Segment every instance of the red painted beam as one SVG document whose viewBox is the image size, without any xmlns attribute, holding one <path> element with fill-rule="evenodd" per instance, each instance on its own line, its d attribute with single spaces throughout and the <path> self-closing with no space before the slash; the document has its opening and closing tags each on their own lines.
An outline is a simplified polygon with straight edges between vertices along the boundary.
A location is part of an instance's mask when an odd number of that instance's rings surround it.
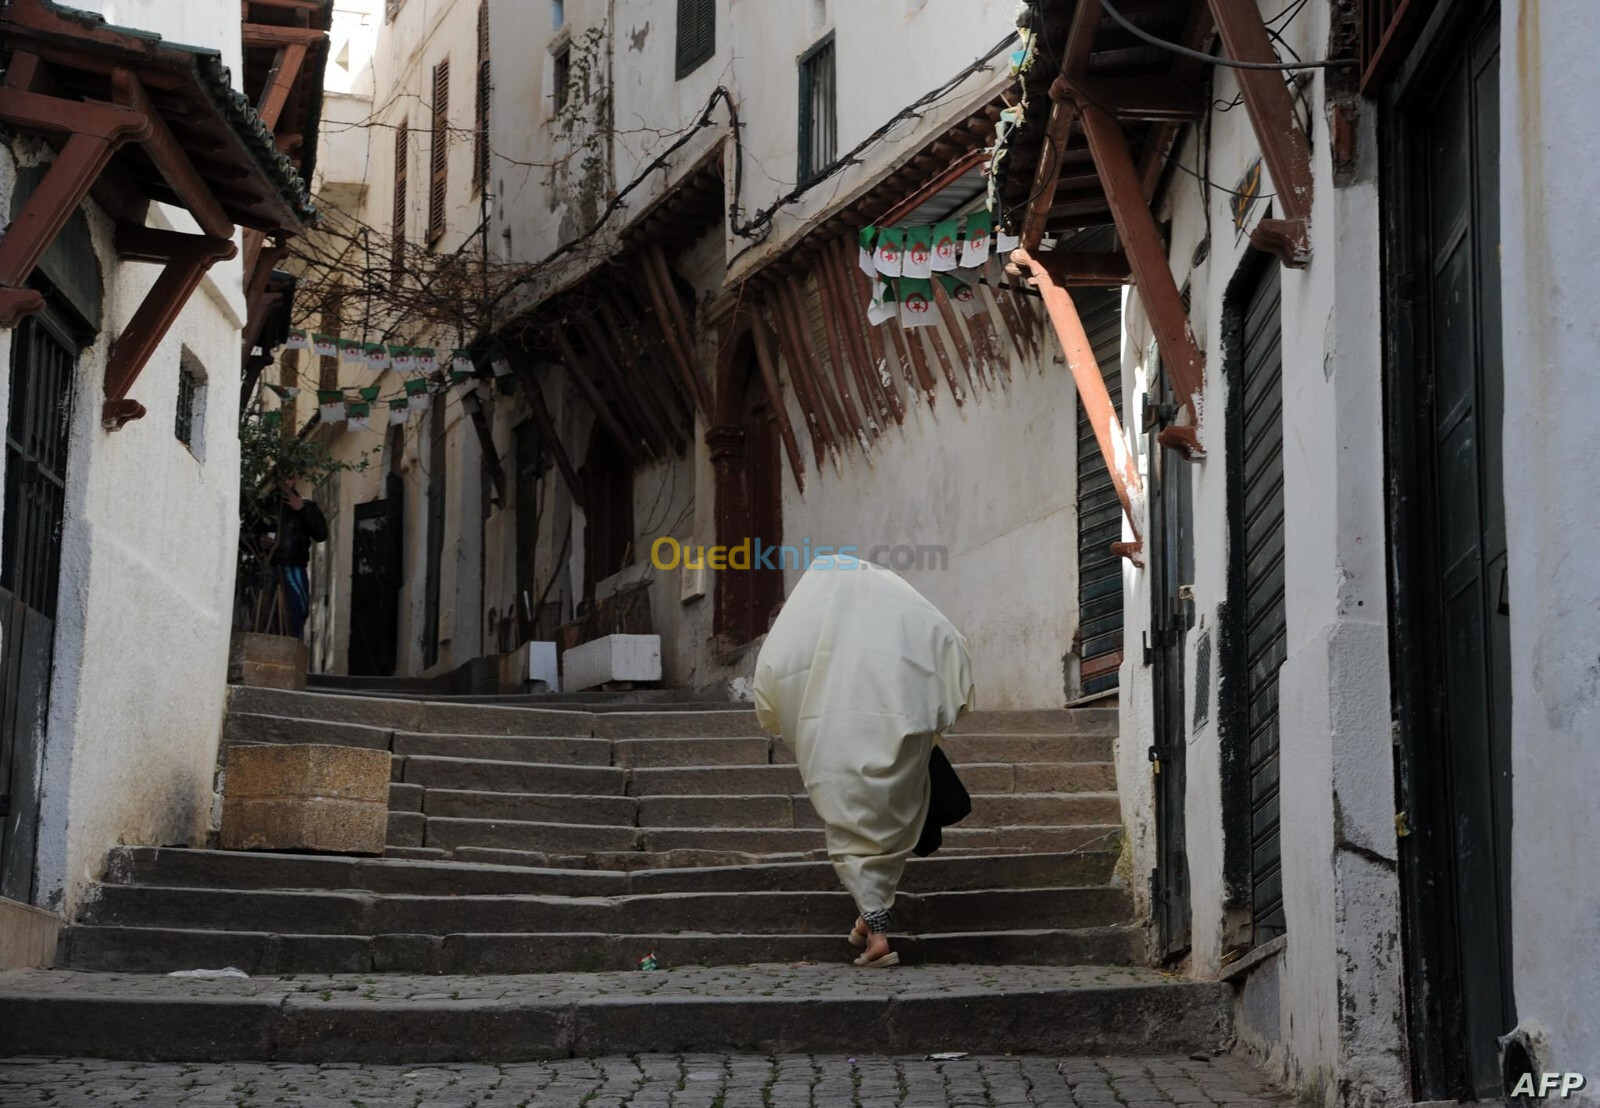
<svg viewBox="0 0 1600 1108">
<path fill-rule="evenodd" d="M 119 68 L 112 73 L 113 98 L 117 104 L 143 114 L 149 120 L 149 133 L 141 141 L 147 154 L 206 235 L 230 240 L 235 226 L 150 99 L 139 77 L 131 69 Z"/>
</svg>

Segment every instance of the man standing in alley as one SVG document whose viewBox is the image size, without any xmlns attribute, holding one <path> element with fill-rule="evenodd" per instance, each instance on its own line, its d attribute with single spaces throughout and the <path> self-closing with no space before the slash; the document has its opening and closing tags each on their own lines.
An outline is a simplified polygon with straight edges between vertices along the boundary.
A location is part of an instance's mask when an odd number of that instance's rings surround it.
<svg viewBox="0 0 1600 1108">
<path fill-rule="evenodd" d="M 282 632 L 298 639 L 302 636 L 310 604 L 310 595 L 308 567 L 312 543 L 326 541 L 329 532 L 324 514 L 315 501 L 304 498 L 297 489 L 295 477 L 291 475 L 282 479 L 277 500 L 277 511 L 270 516 L 277 528 L 266 536 L 271 549 L 270 562 L 275 577 L 280 587 Z"/>
</svg>

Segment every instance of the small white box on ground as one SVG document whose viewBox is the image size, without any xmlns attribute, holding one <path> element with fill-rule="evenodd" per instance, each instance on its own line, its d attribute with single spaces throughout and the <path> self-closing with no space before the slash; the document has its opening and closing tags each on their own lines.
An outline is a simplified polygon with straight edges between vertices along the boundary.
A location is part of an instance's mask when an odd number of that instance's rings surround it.
<svg viewBox="0 0 1600 1108">
<path fill-rule="evenodd" d="M 558 663 L 557 644 L 552 641 L 531 641 L 525 644 L 527 651 L 527 669 L 525 675 L 526 680 L 533 682 L 543 682 L 549 692 L 561 692 L 561 686 Z"/>
<path fill-rule="evenodd" d="M 565 691 L 577 691 L 611 682 L 658 682 L 662 676 L 660 641 L 659 635 L 626 635 L 618 634 L 603 637 L 569 649 L 563 655 L 564 681 Z"/>
</svg>

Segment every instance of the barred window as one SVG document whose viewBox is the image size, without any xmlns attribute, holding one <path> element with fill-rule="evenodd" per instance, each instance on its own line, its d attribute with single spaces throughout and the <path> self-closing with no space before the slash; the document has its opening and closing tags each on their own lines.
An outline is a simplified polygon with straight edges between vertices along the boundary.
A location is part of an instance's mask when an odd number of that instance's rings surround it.
<svg viewBox="0 0 1600 1108">
<path fill-rule="evenodd" d="M 837 151 L 837 128 L 834 36 L 830 34 L 801 57 L 799 64 L 800 87 L 799 104 L 800 108 L 797 183 L 804 185 L 812 180 L 835 160 Z"/>
<path fill-rule="evenodd" d="M 175 436 L 195 457 L 203 460 L 205 374 L 198 361 L 190 351 L 185 348 L 182 352 L 178 377 L 175 413 Z"/>
</svg>

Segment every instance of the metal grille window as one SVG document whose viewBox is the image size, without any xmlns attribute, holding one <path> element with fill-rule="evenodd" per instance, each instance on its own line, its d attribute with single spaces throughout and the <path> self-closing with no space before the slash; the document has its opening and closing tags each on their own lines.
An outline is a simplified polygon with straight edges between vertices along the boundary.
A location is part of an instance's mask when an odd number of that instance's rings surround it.
<svg viewBox="0 0 1600 1108">
<path fill-rule="evenodd" d="M 448 183 L 448 140 L 450 63 L 447 58 L 433 68 L 433 94 L 431 174 L 428 234 L 429 247 L 434 246 L 443 237 L 445 230 Z"/>
<path fill-rule="evenodd" d="M 176 439 L 193 450 L 197 404 L 201 383 L 199 376 L 191 367 L 185 365 L 179 370 L 175 426 Z"/>
<path fill-rule="evenodd" d="M 474 129 L 473 193 L 477 196 L 486 186 L 489 173 L 490 136 L 489 131 L 491 90 L 490 47 L 490 24 L 488 1 L 483 0 L 478 11 L 478 58 Z"/>
<path fill-rule="evenodd" d="M 834 38 L 831 33 L 802 57 L 799 63 L 799 102 L 800 110 L 797 178 L 799 184 L 808 183 L 836 159 L 837 146 L 836 79 Z"/>
<path fill-rule="evenodd" d="M 20 325 L 13 340 L 12 388 L 6 440 L 4 556 L 0 571 L 0 586 L 28 607 L 51 619 L 55 616 L 64 517 L 69 421 L 76 354 L 56 331 L 38 318 L 28 318 Z"/>
<path fill-rule="evenodd" d="M 682 79 L 712 57 L 715 51 L 715 0 L 678 0 L 677 23 L 676 77 Z"/>
</svg>

